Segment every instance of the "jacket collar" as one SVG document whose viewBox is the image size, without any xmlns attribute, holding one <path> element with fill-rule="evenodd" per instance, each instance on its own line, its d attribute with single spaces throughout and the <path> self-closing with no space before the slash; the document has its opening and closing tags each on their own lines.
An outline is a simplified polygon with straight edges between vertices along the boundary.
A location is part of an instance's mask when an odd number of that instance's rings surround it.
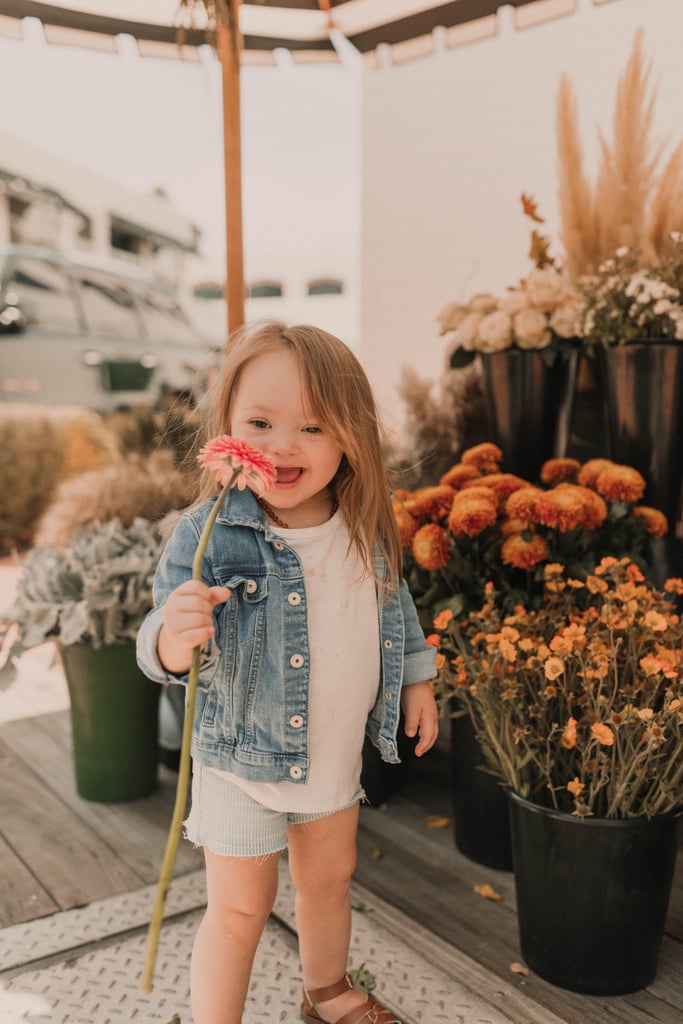
<svg viewBox="0 0 683 1024">
<path fill-rule="evenodd" d="M 243 490 L 234 487 L 223 501 L 223 505 L 216 518 L 217 523 L 230 526 L 248 526 L 262 531 L 268 527 L 265 516 L 257 502 L 254 493 L 247 487 Z"/>
</svg>

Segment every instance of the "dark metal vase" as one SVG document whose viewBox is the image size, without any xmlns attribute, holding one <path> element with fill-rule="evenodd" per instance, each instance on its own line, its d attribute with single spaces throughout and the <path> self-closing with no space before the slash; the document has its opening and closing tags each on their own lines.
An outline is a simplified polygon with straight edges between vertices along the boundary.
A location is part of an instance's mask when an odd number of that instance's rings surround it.
<svg viewBox="0 0 683 1024">
<path fill-rule="evenodd" d="M 607 346 L 598 350 L 597 356 L 606 410 L 609 455 L 614 461 L 632 466 L 644 476 L 647 486 L 643 502 L 664 511 L 669 523 L 669 536 L 652 547 L 657 577 L 683 572 L 682 516 L 683 510 L 683 342 L 646 342 Z"/>
<path fill-rule="evenodd" d="M 578 362 L 578 348 L 566 353 L 559 353 L 553 362 L 549 362 L 548 353 L 541 350 L 523 350 L 511 348 L 500 352 L 481 354 L 484 394 L 490 439 L 501 447 L 504 457 L 503 468 L 532 481 L 537 480 L 542 463 L 549 458 L 565 456 L 569 442 Z"/>
<path fill-rule="evenodd" d="M 132 800 L 149 795 L 157 786 L 158 740 L 158 707 L 161 687 L 147 679 L 138 668 L 135 656 L 135 645 L 133 641 L 95 649 L 83 643 L 59 648 L 70 696 L 74 762 L 77 793 L 86 799 L 101 802 Z"/>
<path fill-rule="evenodd" d="M 611 996 L 633 992 L 648 986 L 655 978 L 676 860 L 680 814 L 655 818 L 604 819 L 579 818 L 537 805 L 508 792 L 521 955 L 528 967 L 542 978 L 565 989 L 591 995 Z"/>
</svg>

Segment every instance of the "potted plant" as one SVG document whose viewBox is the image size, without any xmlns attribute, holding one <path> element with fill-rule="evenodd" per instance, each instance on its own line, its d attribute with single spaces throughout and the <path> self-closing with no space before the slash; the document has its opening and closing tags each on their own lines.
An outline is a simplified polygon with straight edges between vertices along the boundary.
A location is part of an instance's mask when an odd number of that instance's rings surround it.
<svg viewBox="0 0 683 1024">
<path fill-rule="evenodd" d="M 124 528 L 117 517 L 105 523 L 78 529 L 65 547 L 34 547 L 23 561 L 15 604 L 0 616 L 0 639 L 10 641 L 3 673 L 6 681 L 13 676 L 15 658 L 24 651 L 51 640 L 57 645 L 63 664 L 70 696 L 77 791 L 82 797 L 98 801 L 125 800 L 145 796 L 155 788 L 157 777 L 157 741 L 159 688 L 138 671 L 135 658 L 135 639 L 139 626 L 152 605 L 152 581 L 163 543 L 158 526 L 140 517 Z"/>
<path fill-rule="evenodd" d="M 527 444 L 530 432 L 539 439 L 542 460 L 551 456 L 562 457 L 567 451 L 575 388 L 579 347 L 577 341 L 584 299 L 575 285 L 548 254 L 548 239 L 533 230 L 531 252 L 536 266 L 516 286 L 509 288 L 503 297 L 481 292 L 465 302 L 450 303 L 438 316 L 441 332 L 447 339 L 447 363 L 452 368 L 467 366 L 478 354 L 482 366 L 484 399 L 490 437 L 507 451 L 514 472 L 528 475 L 539 452 Z M 538 222 L 543 222 L 531 197 L 522 195 L 524 212 Z"/>
<path fill-rule="evenodd" d="M 681 506 L 682 479 L 679 447 L 683 429 L 683 237 L 679 234 L 672 237 L 670 255 L 657 265 L 644 263 L 641 255 L 626 247 L 619 248 L 612 258 L 603 263 L 596 274 L 582 279 L 581 285 L 586 301 L 583 323 L 584 342 L 594 351 L 605 406 L 608 447 L 613 458 L 633 464 L 644 476 L 653 499 L 674 525 L 679 522 L 683 510 Z M 682 556 L 680 544 L 673 538 L 663 546 L 665 566 L 659 573 L 661 577 L 674 568 Z"/>
<path fill-rule="evenodd" d="M 683 594 L 683 579 L 668 580 L 664 593 L 655 589 L 630 558 L 605 557 L 582 579 L 555 562 L 543 567 L 544 593 L 539 607 L 519 603 L 510 613 L 503 612 L 492 584 L 482 607 L 461 623 L 446 614 L 437 624 L 442 682 L 467 709 L 490 768 L 508 790 L 522 953 L 531 969 L 555 984 L 588 994 L 615 995 L 646 987 L 655 976 L 677 849 L 677 826 L 683 807 L 683 626 L 670 596 Z"/>
<path fill-rule="evenodd" d="M 583 580 L 603 554 L 630 555 L 644 568 L 647 541 L 666 532 L 666 519 L 659 511 L 640 504 L 646 482 L 634 469 L 599 458 L 582 463 L 572 459 L 550 459 L 540 467 L 540 485 L 534 485 L 513 474 L 501 472 L 503 452 L 488 441 L 465 451 L 458 462 L 432 486 L 396 493 L 394 506 L 404 548 L 404 573 L 426 630 L 438 644 L 433 625 L 451 617 L 458 621 L 482 605 L 487 584 L 492 583 L 500 613 L 512 612 L 517 604 L 538 608 L 544 596 L 544 564 L 558 562 L 567 565 L 575 576 Z M 452 754 L 456 845 L 466 855 L 491 867 L 511 868 L 511 854 L 506 800 L 498 783 L 479 769 L 483 759 L 466 716 L 452 718 Z M 453 688 L 436 684 L 443 707 L 453 709 Z"/>
</svg>

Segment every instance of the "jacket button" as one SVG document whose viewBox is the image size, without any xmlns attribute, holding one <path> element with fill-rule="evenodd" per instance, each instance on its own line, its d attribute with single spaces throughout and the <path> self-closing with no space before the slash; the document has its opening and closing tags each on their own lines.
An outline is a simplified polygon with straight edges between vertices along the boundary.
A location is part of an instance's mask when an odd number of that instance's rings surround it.
<svg viewBox="0 0 683 1024">
<path fill-rule="evenodd" d="M 299 605 L 301 602 L 301 595 L 297 592 L 294 591 L 289 594 L 287 599 L 290 605 L 295 606 Z"/>
<path fill-rule="evenodd" d="M 304 657 L 300 654 L 294 654 L 290 659 L 290 665 L 294 668 L 299 668 L 303 666 L 304 662 Z"/>
<path fill-rule="evenodd" d="M 279 551 L 283 551 L 285 546 L 282 542 L 277 541 L 272 543 L 275 549 Z"/>
<path fill-rule="evenodd" d="M 255 580 L 249 579 L 246 583 L 246 591 L 248 594 L 252 594 L 256 592 L 258 586 Z"/>
<path fill-rule="evenodd" d="M 384 644 L 385 648 L 389 649 L 393 647 L 393 642 L 389 639 L 385 639 Z"/>
<path fill-rule="evenodd" d="M 392 695 L 390 690 L 385 690 L 384 695 L 385 702 L 390 702 L 392 699 Z"/>
<path fill-rule="evenodd" d="M 303 725 L 304 721 L 303 716 L 296 714 L 290 717 L 289 724 L 291 726 L 298 729 Z"/>
<path fill-rule="evenodd" d="M 289 773 L 291 778 L 296 779 L 300 779 L 303 773 L 302 769 L 298 766 L 295 765 L 290 768 Z"/>
</svg>

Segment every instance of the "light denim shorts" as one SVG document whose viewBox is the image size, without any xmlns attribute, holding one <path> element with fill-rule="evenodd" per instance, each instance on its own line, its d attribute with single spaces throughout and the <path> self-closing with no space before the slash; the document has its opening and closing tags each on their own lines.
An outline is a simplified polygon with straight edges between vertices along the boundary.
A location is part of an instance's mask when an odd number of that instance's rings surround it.
<svg viewBox="0 0 683 1024">
<path fill-rule="evenodd" d="M 259 803 L 230 780 L 194 762 L 190 813 L 184 824 L 184 837 L 197 846 L 201 846 L 218 855 L 233 857 L 259 857 L 283 851 L 287 846 L 287 829 L 292 825 L 315 821 L 352 806 L 363 797 L 362 789 L 350 803 L 336 810 L 313 813 L 283 812 L 271 809 Z"/>
</svg>

